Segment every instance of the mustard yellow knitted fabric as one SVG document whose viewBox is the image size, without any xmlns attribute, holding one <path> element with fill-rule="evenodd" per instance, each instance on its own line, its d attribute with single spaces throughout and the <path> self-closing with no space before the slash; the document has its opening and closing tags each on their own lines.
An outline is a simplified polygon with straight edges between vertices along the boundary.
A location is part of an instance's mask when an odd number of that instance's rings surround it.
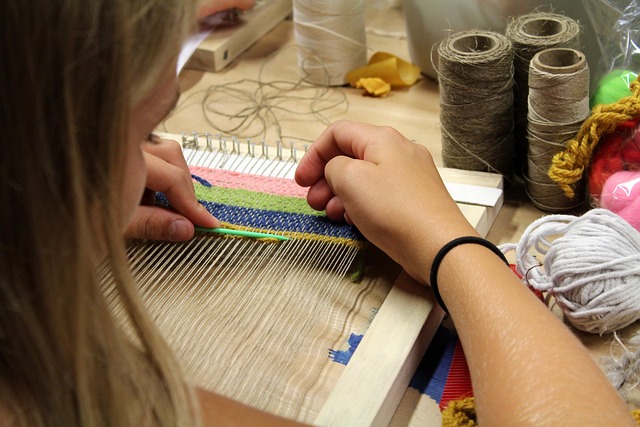
<svg viewBox="0 0 640 427">
<path fill-rule="evenodd" d="M 442 412 L 442 427 L 473 427 L 478 426 L 477 422 L 477 418 L 475 405 L 475 401 L 473 397 L 472 397 L 451 401 L 448 405 Z M 631 410 L 631 415 L 640 427 L 640 409 Z"/>
<path fill-rule="evenodd" d="M 615 131 L 618 125 L 640 115 L 640 76 L 630 84 L 632 95 L 621 99 L 615 103 L 598 105 L 593 108 L 590 116 L 586 119 L 575 137 L 567 142 L 565 150 L 556 154 L 553 158 L 548 174 L 550 178 L 560 186 L 569 198 L 575 198 L 574 185 L 582 179 L 585 169 L 588 167 L 594 151 L 598 143 L 602 137 Z"/>
<path fill-rule="evenodd" d="M 475 404 L 475 400 L 473 397 L 469 397 L 458 400 L 452 400 L 442 412 L 442 427 L 474 427 L 478 425 L 477 420 Z"/>
</svg>

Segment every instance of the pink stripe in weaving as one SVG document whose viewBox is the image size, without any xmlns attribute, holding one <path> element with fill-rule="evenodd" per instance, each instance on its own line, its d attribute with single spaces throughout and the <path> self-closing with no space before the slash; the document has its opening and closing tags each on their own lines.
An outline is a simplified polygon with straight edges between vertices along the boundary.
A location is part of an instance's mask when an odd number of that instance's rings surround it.
<svg viewBox="0 0 640 427">
<path fill-rule="evenodd" d="M 307 189 L 296 184 L 294 180 L 281 178 L 277 178 L 246 174 L 238 172 L 195 166 L 189 166 L 191 173 L 206 180 L 214 186 L 224 188 L 241 189 L 274 195 L 301 198 L 306 198 L 307 193 Z"/>
</svg>

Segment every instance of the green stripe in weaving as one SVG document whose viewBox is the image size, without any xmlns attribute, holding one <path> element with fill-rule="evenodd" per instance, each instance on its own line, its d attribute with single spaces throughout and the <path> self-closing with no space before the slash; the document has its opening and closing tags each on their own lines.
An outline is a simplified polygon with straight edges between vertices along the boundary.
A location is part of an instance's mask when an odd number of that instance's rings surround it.
<svg viewBox="0 0 640 427">
<path fill-rule="evenodd" d="M 293 197 L 265 194 L 243 189 L 229 188 L 225 188 L 216 186 L 210 187 L 206 187 L 200 184 L 194 184 L 196 195 L 199 200 L 204 200 L 217 203 L 245 208 L 259 209 L 297 214 L 302 214 L 316 216 L 324 216 L 323 212 L 317 211 L 309 207 L 305 199 Z"/>
</svg>

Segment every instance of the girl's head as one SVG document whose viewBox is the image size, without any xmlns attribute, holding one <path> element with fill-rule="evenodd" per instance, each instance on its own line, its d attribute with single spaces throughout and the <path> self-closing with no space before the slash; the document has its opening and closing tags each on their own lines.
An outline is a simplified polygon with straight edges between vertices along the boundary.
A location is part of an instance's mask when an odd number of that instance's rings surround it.
<svg viewBox="0 0 640 427">
<path fill-rule="evenodd" d="M 24 201 L 31 215 L 20 219 L 42 225 L 41 217 L 30 219 L 32 215 L 45 215 L 48 230 L 51 226 L 51 206 L 44 212 L 33 212 L 32 194 L 25 191 L 27 185 L 37 193 L 36 201 L 45 202 L 46 197 L 66 199 L 81 197 L 107 211 L 114 211 L 113 207 L 104 208 L 108 198 L 114 196 L 114 202 L 121 203 L 121 193 L 112 180 L 125 178 L 123 172 L 130 144 L 141 142 L 158 123 L 166 111 L 166 103 L 172 103 L 177 92 L 175 62 L 183 39 L 193 24 L 194 0 L 50 0 L 45 2 L 8 0 L 0 6 L 3 40 L 0 49 L 7 59 L 0 70 L 3 99 L 0 118 L 5 138 L 14 142 L 2 145 L 2 162 L 7 164 L 2 178 L 16 182 L 6 195 Z M 18 206 L 13 205 L 2 213 L 15 213 Z M 72 206 L 59 206 L 69 211 Z"/>
<path fill-rule="evenodd" d="M 177 90 L 175 61 L 183 39 L 194 23 L 194 0 L 3 0 L 0 5 L 0 54 L 4 59 L 0 71 L 0 125 L 3 141 L 0 145 L 0 365 L 0 419 L 11 416 L 19 423 L 39 424 L 55 419 L 63 425 L 125 424 L 187 419 L 192 416 L 176 365 L 139 305 L 127 271 L 121 234 L 144 186 L 144 166 L 140 145 L 174 102 Z M 114 307 L 107 305 L 99 271 L 108 271 L 114 283 L 110 291 L 125 315 L 125 325 L 135 338 L 130 342 L 110 315 Z"/>
</svg>

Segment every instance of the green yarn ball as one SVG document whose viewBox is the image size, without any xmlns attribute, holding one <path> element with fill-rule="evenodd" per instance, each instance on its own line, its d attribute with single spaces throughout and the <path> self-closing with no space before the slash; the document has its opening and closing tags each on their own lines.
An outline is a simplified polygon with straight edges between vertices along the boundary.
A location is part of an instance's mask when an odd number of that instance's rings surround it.
<svg viewBox="0 0 640 427">
<path fill-rule="evenodd" d="M 629 88 L 631 82 L 637 78 L 637 74 L 631 71 L 625 70 L 613 70 L 602 78 L 598 83 L 596 88 L 590 100 L 590 107 L 592 108 L 597 105 L 602 104 L 608 104 L 616 102 L 622 98 L 631 95 L 631 92 Z"/>
</svg>

